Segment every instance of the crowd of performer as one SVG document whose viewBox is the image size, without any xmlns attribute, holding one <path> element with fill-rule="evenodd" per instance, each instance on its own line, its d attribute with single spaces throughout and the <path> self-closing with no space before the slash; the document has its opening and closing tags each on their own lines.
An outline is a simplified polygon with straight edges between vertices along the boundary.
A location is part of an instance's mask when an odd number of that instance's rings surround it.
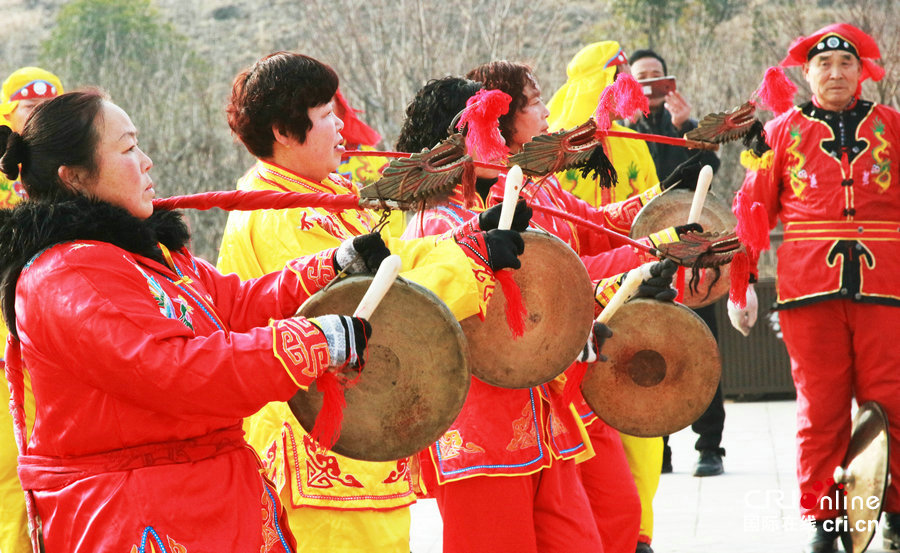
<svg viewBox="0 0 900 553">
<path fill-rule="evenodd" d="M 402 258 L 402 276 L 431 290 L 458 320 L 484 317 L 504 271 L 520 269 L 526 229 L 544 231 L 570 247 L 593 284 L 594 315 L 600 315 L 631 272 L 645 270 L 635 296 L 673 303 L 676 262 L 652 255 L 703 233 L 699 224 L 675 225 L 630 243 L 620 242 L 575 219 L 628 235 L 637 213 L 670 188 L 695 189 L 702 165 L 718 169 L 716 154 L 636 139 L 614 120 L 602 151 L 617 179 L 572 170 L 525 179 L 509 228 L 498 228 L 507 175 L 498 169 L 539 137 L 581 125 L 598 114 L 598 101 L 623 72 L 644 81 L 667 76 L 665 59 L 650 49 L 626 55 L 617 42 L 603 41 L 582 48 L 568 66 L 568 79 L 546 105 L 531 66 L 494 60 L 459 76 L 430 80 L 409 103 L 396 149 L 408 153 L 426 151 L 450 136 L 458 120 L 492 92 L 509 102 L 496 121 L 500 150 L 455 187 L 382 227 L 380 211 L 322 206 L 230 212 L 216 266 L 189 253 L 190 232 L 180 212 L 154 206 L 153 162 L 138 146 L 139 129 L 107 93 L 93 87 L 66 93 L 58 76 L 37 67 L 22 68 L 4 80 L 0 100 L 0 276 L 0 307 L 6 327 L 5 371 L 10 409 L 0 414 L 0 552 L 116 551 L 409 552 L 410 505 L 423 496 L 436 499 L 443 522 L 443 552 L 652 552 L 653 498 L 662 472 L 671 472 L 671 454 L 662 437 L 632 437 L 606 424 L 571 386 L 585 360 L 603 359 L 604 346 L 621 337 L 595 321 L 581 355 L 560 377 L 527 389 L 495 386 L 473 376 L 461 412 L 438 440 L 413 457 L 373 463 L 328 451 L 296 419 L 286 400 L 338 374 L 364 373 L 370 337 L 380 332 L 368 319 L 339 314 L 298 316 L 300 305 L 343 275 L 373 274 L 391 253 Z M 748 173 L 734 203 L 747 272 L 732 271 L 731 322 L 745 334 L 756 321 L 757 261 L 779 219 L 786 233 L 778 253 L 777 304 L 798 397 L 798 476 L 803 514 L 817 521 L 809 552 L 836 552 L 842 512 L 817 500 L 835 491 L 823 486 L 848 450 L 851 402 L 877 401 L 888 415 L 891 449 L 900 452 L 900 356 L 890 339 L 900 325 L 900 292 L 895 275 L 900 266 L 900 113 L 860 97 L 862 81 L 883 77 L 876 40 L 849 24 L 834 24 L 793 41 L 781 66 L 801 66 L 813 99 L 777 112 L 742 159 Z M 359 195 L 358 173 L 343 164 L 347 148 L 374 147 L 382 137 L 360 120 L 339 89 L 340 78 L 328 64 L 302 54 L 277 51 L 237 74 L 226 109 L 227 125 L 256 161 L 236 184 L 240 191 L 302 192 L 337 198 Z M 698 126 L 682 93 L 651 94 L 648 112 L 627 124 L 641 132 L 677 138 Z M 696 423 L 697 477 L 723 473 L 721 385 Z M 886 542 L 900 549 L 900 457 L 894 456 L 884 504 Z M 712 307 L 698 309 L 714 335 L 717 325 Z M 384 160 L 366 167 L 376 179 Z"/>
</svg>

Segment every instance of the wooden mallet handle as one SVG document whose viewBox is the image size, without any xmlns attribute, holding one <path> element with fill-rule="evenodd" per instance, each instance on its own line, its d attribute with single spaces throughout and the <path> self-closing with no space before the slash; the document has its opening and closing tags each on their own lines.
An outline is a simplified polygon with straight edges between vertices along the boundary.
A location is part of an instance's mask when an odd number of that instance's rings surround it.
<svg viewBox="0 0 900 553">
<path fill-rule="evenodd" d="M 400 272 L 402 261 L 398 255 L 390 255 L 382 262 L 371 283 L 352 316 L 368 319 L 372 314 L 388 291 Z"/>
<path fill-rule="evenodd" d="M 504 193 L 498 227 L 501 230 L 510 230 L 519 193 L 523 184 L 523 173 L 521 169 L 518 165 L 514 165 L 508 170 L 505 184 Z"/>
<path fill-rule="evenodd" d="M 629 271 L 623 283 L 613 296 L 610 301 L 603 309 L 595 322 L 606 324 L 620 307 L 635 293 L 642 282 L 651 277 L 649 269 L 655 262 L 650 262 Z"/>
<path fill-rule="evenodd" d="M 713 175 L 713 169 L 708 165 L 704 165 L 699 174 L 696 187 L 691 206 L 687 223 L 690 224 L 698 222 L 700 218 Z"/>
</svg>

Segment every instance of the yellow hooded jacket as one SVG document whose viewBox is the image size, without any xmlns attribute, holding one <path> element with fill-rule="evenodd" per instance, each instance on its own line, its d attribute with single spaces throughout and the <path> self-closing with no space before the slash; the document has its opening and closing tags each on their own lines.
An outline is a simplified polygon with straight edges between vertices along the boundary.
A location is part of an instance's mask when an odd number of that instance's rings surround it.
<svg viewBox="0 0 900 553">
<path fill-rule="evenodd" d="M 595 111 L 603 90 L 614 82 L 617 67 L 612 63 L 622 54 L 618 42 L 604 41 L 588 45 L 576 54 L 567 67 L 568 80 L 556 91 L 548 104 L 549 113 L 549 132 L 576 127 L 589 119 Z M 623 200 L 640 193 L 657 184 L 658 180 L 655 167 L 645 141 L 609 136 L 606 151 L 618 174 L 618 182 L 612 190 L 600 189 L 596 178 L 583 178 L 576 169 L 556 174 L 561 186 L 594 206 L 605 205 Z M 617 123 L 613 122 L 610 130 L 634 132 Z"/>
</svg>

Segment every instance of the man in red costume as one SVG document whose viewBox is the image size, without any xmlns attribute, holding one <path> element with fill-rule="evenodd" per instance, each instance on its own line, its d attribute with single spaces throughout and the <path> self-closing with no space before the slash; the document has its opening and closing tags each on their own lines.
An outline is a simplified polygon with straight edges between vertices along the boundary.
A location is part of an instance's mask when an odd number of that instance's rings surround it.
<svg viewBox="0 0 900 553">
<path fill-rule="evenodd" d="M 900 444 L 900 372 L 900 351 L 895 347 L 896 329 L 900 327 L 900 286 L 896 277 L 900 268 L 900 183 L 898 179 L 900 116 L 894 109 L 860 99 L 860 84 L 868 78 L 879 80 L 885 71 L 873 61 L 881 56 L 873 38 L 849 24 L 833 24 L 793 42 L 781 66 L 801 66 L 813 95 L 812 100 L 789 110 L 766 125 L 765 139 L 752 155 L 745 155 L 749 172 L 735 203 L 746 244 L 765 243 L 765 233 L 780 218 L 784 225 L 784 243 L 778 250 L 777 303 L 798 396 L 798 450 L 797 465 L 802 515 L 816 520 L 816 532 L 808 551 L 833 552 L 841 527 L 832 476 L 847 450 L 851 427 L 850 408 L 853 397 L 860 404 L 874 399 L 886 410 L 890 426 L 890 446 L 895 452 Z M 885 541 L 892 550 L 900 546 L 900 455 L 891 459 L 892 482 L 886 493 L 884 508 L 886 515 Z M 730 307 L 738 330 L 747 331 L 755 314 Z M 755 212 L 761 214 L 756 226 L 748 215 Z M 762 213 L 766 213 L 768 229 L 762 223 Z"/>
</svg>

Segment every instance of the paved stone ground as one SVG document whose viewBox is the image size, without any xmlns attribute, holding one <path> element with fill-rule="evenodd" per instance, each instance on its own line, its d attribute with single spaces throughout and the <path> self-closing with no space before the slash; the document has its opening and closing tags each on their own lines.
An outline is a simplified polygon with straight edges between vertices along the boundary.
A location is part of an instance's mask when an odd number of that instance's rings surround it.
<svg viewBox="0 0 900 553">
<path fill-rule="evenodd" d="M 655 502 L 655 530 L 653 548 L 656 553 L 799 553 L 810 536 L 811 529 L 800 519 L 795 476 L 795 404 L 792 400 L 748 403 L 726 402 L 726 418 L 723 446 L 727 449 L 724 475 L 697 479 L 691 475 L 696 456 L 693 446 L 696 436 L 688 429 L 672 435 L 674 473 L 662 476 Z M 412 553 L 441 553 L 441 519 L 434 500 L 424 500 L 413 506 L 411 548 Z M 874 553 L 883 552 L 880 529 L 868 551 Z"/>
</svg>

